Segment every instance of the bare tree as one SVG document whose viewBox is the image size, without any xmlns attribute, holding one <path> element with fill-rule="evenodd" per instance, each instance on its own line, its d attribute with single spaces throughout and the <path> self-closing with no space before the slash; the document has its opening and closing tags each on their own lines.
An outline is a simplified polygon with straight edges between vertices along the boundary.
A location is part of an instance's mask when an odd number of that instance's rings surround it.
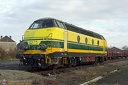
<svg viewBox="0 0 128 85">
<path fill-rule="evenodd" d="M 127 47 L 126 45 L 121 48 L 124 50 L 128 50 L 128 45 Z"/>
</svg>

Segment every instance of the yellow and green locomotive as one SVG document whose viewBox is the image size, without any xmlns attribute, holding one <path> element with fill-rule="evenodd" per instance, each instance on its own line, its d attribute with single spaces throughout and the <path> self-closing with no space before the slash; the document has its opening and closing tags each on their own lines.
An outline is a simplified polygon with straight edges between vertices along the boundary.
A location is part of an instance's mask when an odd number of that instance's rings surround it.
<svg viewBox="0 0 128 85">
<path fill-rule="evenodd" d="M 28 28 L 24 34 L 24 38 L 20 48 L 23 50 L 22 54 L 20 54 L 20 59 L 23 63 L 23 65 L 35 67 L 43 67 L 56 66 L 75 65 L 88 62 L 101 62 L 106 59 L 107 55 L 107 49 L 106 51 L 107 46 L 107 43 L 105 39 L 102 35 L 99 34 L 88 30 L 83 29 L 74 25 L 55 19 L 51 18 L 42 18 L 44 19 L 39 19 L 33 22 L 31 26 Z"/>
</svg>

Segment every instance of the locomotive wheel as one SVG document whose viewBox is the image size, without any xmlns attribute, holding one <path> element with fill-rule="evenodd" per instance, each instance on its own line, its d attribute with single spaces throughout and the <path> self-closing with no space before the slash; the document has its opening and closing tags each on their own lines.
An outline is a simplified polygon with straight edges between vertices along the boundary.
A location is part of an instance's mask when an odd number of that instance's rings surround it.
<svg viewBox="0 0 128 85">
<path fill-rule="evenodd" d="M 104 61 L 104 57 L 100 57 L 100 63 L 103 63 Z"/>
<path fill-rule="evenodd" d="M 95 60 L 95 64 L 102 63 L 104 62 L 104 57 L 96 57 Z"/>
<path fill-rule="evenodd" d="M 77 61 L 76 60 L 75 58 L 72 58 L 71 63 L 72 66 L 76 66 Z"/>
<path fill-rule="evenodd" d="M 107 57 L 104 57 L 104 61 L 107 61 Z"/>
<path fill-rule="evenodd" d="M 97 56 L 95 59 L 95 64 L 97 65 L 99 62 L 99 58 Z"/>
</svg>

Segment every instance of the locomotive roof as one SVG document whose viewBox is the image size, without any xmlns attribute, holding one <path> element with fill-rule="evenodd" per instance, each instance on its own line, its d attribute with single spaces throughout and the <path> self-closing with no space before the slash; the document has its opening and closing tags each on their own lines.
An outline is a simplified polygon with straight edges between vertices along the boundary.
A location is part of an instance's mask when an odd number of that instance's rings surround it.
<svg viewBox="0 0 128 85">
<path fill-rule="evenodd" d="M 50 19 L 51 19 L 59 21 L 69 25 L 74 27 L 78 27 L 77 28 L 90 33 L 94 36 L 92 37 L 95 37 L 100 38 L 98 36 L 100 36 L 101 38 L 105 40 L 103 36 L 102 35 L 92 31 L 84 29 L 84 28 L 79 27 L 72 24 L 70 24 L 66 22 L 53 18 L 45 17 L 47 18 L 42 18 L 37 20 Z M 35 21 L 37 21 L 36 19 Z M 95 35 L 99 35 L 97 36 Z"/>
</svg>

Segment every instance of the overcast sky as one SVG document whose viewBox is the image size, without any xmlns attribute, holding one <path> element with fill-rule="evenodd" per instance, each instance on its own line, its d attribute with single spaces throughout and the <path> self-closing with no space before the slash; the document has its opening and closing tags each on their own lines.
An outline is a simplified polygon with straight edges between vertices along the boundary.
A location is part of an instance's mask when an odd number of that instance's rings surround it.
<svg viewBox="0 0 128 85">
<path fill-rule="evenodd" d="M 18 43 L 22 38 L 22 36 L 27 28 L 28 28 L 33 21 L 38 19 L 41 18 L 50 17 L 58 19 L 83 28 L 89 30 L 96 32 L 103 35 L 106 39 L 108 43 L 108 46 L 115 46 L 120 48 L 125 45 L 128 45 L 128 0 L 0 0 L 0 36 L 12 36 L 12 39 L 16 41 Z"/>
</svg>

